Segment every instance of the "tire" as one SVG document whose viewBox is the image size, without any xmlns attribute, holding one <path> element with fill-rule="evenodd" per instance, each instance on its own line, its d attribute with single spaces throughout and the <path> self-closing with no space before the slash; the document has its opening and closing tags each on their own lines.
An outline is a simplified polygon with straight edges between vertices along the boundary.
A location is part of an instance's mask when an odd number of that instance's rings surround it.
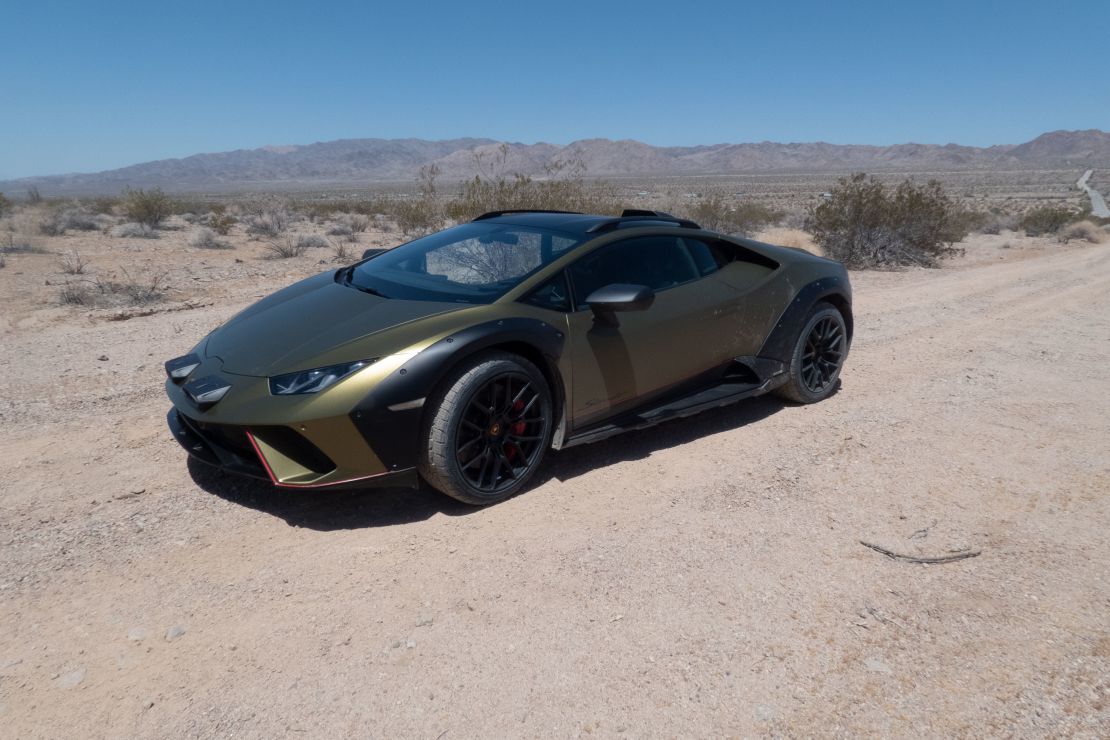
<svg viewBox="0 0 1110 740">
<path fill-rule="evenodd" d="M 819 302 L 812 309 L 795 343 L 789 366 L 788 381 L 775 391 L 776 395 L 796 403 L 809 404 L 818 402 L 830 396 L 838 385 L 839 377 L 848 349 L 847 330 L 843 316 L 837 308 L 826 302 Z"/>
<path fill-rule="evenodd" d="M 499 502 L 514 496 L 525 488 L 539 466 L 550 444 L 554 427 L 551 389 L 540 370 L 525 358 L 506 352 L 488 352 L 475 357 L 450 374 L 429 401 L 421 443 L 420 473 L 429 484 L 441 492 L 467 504 L 482 506 Z"/>
</svg>

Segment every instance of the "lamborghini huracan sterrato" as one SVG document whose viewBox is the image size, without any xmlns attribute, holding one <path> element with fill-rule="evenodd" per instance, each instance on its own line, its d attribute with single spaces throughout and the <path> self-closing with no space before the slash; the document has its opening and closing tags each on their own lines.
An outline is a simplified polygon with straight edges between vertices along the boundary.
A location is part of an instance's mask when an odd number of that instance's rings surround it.
<svg viewBox="0 0 1110 740">
<path fill-rule="evenodd" d="M 712 233 L 690 221 L 651 211 L 626 211 L 619 217 L 544 211 L 499 211 L 388 250 L 369 250 L 358 263 L 306 279 L 260 300 L 212 332 L 188 354 L 166 362 L 170 430 L 189 453 L 207 463 L 289 488 L 417 486 L 421 478 L 442 492 L 476 506 L 501 501 L 525 488 L 549 448 L 562 449 L 769 392 L 798 403 L 818 402 L 834 391 L 852 338 L 851 288 L 842 265 L 798 250 Z"/>
</svg>

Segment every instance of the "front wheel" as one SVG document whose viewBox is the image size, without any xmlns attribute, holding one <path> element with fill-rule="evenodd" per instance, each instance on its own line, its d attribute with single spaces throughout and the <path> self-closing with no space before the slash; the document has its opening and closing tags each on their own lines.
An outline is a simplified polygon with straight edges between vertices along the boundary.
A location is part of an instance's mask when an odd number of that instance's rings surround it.
<svg viewBox="0 0 1110 740">
<path fill-rule="evenodd" d="M 503 352 L 490 352 L 474 359 L 451 374 L 431 401 L 423 434 L 420 473 L 429 484 L 446 494 L 471 505 L 487 505 L 504 500 L 520 492 L 534 474 L 550 444 L 553 428 L 551 391 L 543 375 L 532 363 L 520 356 Z"/>
<path fill-rule="evenodd" d="M 775 391 L 782 397 L 795 402 L 808 404 L 818 402 L 829 396 L 836 387 L 848 347 L 848 337 L 844 318 L 836 307 L 828 303 L 820 302 L 814 306 L 795 344 L 788 371 L 789 380 Z"/>
</svg>

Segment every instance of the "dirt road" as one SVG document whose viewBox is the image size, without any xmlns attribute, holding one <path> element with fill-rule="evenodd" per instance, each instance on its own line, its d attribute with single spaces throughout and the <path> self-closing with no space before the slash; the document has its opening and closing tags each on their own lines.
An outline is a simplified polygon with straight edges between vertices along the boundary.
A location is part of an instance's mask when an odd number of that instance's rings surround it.
<svg viewBox="0 0 1110 740">
<path fill-rule="evenodd" d="M 1110 248 L 1048 244 L 1000 249 L 999 239 L 946 270 L 856 274 L 857 335 L 839 393 L 823 404 L 799 408 L 764 399 L 552 456 L 533 491 L 492 509 L 470 510 L 433 493 L 285 494 L 190 466 L 164 429 L 160 364 L 269 286 L 241 282 L 209 307 L 118 321 L 63 312 L 15 311 L 44 279 L 33 254 L 10 261 L 0 280 L 5 305 L 0 374 L 0 728 L 6 737 L 413 737 L 835 735 L 1107 735 L 1110 717 Z M 858 544 L 861 539 L 910 554 L 939 555 L 964 548 L 982 549 L 980 557 L 933 567 L 894 561 Z M 226 271 L 256 269 L 216 254 Z"/>
</svg>

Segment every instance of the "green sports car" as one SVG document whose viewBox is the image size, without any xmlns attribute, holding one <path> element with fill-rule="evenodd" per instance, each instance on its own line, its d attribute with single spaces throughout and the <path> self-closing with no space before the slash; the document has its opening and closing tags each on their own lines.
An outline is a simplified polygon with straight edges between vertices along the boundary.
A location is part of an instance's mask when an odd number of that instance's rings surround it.
<svg viewBox="0 0 1110 740">
<path fill-rule="evenodd" d="M 629 211 L 618 217 L 547 211 L 498 211 L 389 250 L 370 250 L 354 265 L 310 277 L 259 301 L 212 332 L 189 353 L 166 363 L 170 429 L 187 451 L 204 462 L 292 489 L 418 485 L 421 478 L 439 490 L 469 504 L 484 505 L 508 498 L 525 488 L 549 448 L 562 449 L 772 391 L 793 402 L 814 403 L 833 393 L 852 338 L 851 288 L 843 265 L 805 252 L 705 231 L 693 222 L 654 211 Z"/>
</svg>

